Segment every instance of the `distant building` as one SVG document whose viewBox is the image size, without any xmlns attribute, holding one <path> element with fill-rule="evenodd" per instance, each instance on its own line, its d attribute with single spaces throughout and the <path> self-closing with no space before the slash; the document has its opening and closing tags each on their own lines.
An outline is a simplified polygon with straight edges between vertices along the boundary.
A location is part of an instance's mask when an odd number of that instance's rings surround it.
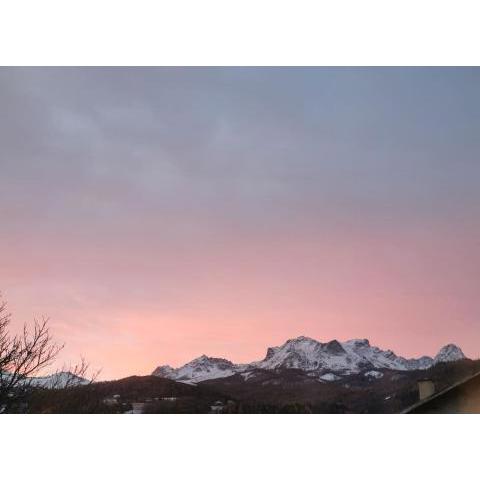
<svg viewBox="0 0 480 480">
<path fill-rule="evenodd" d="M 419 402 L 404 411 L 403 413 L 480 413 L 480 372 L 450 387 L 435 394 L 435 388 L 433 384 L 430 380 L 423 380 L 419 382 Z"/>
</svg>

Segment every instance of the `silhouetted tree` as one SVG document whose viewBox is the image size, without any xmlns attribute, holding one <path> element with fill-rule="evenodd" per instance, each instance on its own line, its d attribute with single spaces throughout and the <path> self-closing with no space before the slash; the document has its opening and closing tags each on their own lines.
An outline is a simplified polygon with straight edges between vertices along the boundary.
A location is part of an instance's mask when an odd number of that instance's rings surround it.
<svg viewBox="0 0 480 480">
<path fill-rule="evenodd" d="M 20 334 L 11 334 L 9 328 L 11 319 L 11 315 L 6 312 L 6 303 L 2 301 L 0 305 L 0 407 L 16 395 L 25 391 L 30 387 L 33 377 L 53 362 L 63 347 L 53 341 L 48 324 L 48 319 L 44 318 L 40 321 L 34 320 L 33 327 L 29 328 L 25 323 Z"/>
<path fill-rule="evenodd" d="M 50 377 L 46 384 L 38 384 L 35 377 L 54 362 L 64 345 L 56 343 L 51 335 L 47 317 L 39 321 L 35 320 L 31 328 L 25 323 L 20 334 L 12 334 L 10 330 L 11 315 L 6 311 L 6 302 L 2 301 L 0 296 L 0 413 L 7 411 L 10 405 L 17 404 L 26 398 L 34 387 L 40 387 L 52 389 L 64 389 L 76 386 L 80 383 L 85 383 L 85 377 L 89 366 L 83 357 L 79 364 L 65 368 Z M 97 371 L 88 382 L 92 382 L 97 378 Z"/>
</svg>

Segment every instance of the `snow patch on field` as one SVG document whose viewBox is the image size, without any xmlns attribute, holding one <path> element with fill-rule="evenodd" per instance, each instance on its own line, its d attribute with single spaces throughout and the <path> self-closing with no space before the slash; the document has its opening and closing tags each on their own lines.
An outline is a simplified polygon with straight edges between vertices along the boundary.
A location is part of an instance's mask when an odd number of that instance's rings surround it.
<svg viewBox="0 0 480 480">
<path fill-rule="evenodd" d="M 336 381 L 341 379 L 342 378 L 332 373 L 326 373 L 326 374 L 319 376 L 320 380 L 328 382 Z"/>
</svg>

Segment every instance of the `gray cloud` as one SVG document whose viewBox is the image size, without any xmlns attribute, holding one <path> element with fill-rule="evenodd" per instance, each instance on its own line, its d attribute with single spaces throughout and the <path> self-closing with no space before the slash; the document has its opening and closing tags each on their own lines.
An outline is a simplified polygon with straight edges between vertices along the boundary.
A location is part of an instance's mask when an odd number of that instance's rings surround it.
<svg viewBox="0 0 480 480">
<path fill-rule="evenodd" d="M 13 230 L 41 241 L 43 233 L 51 241 L 52 235 L 111 241 L 126 242 L 139 229 L 152 236 L 174 242 L 188 235 L 215 235 L 233 231 L 255 238 L 255 230 L 272 229 L 284 233 L 313 224 L 328 230 L 339 222 L 364 222 L 375 225 L 428 221 L 448 221 L 453 217 L 478 218 L 480 165 L 478 69 L 211 69 L 153 68 L 138 69 L 60 68 L 0 69 L 0 141 L 1 149 L 0 208 Z"/>
</svg>

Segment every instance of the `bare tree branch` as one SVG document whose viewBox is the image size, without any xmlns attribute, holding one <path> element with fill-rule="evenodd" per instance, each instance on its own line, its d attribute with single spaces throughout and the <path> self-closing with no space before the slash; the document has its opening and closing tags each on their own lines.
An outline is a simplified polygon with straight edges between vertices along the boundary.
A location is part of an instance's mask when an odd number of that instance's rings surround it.
<svg viewBox="0 0 480 480">
<path fill-rule="evenodd" d="M 25 323 L 21 332 L 15 335 L 11 334 L 9 329 L 11 316 L 6 309 L 6 303 L 0 298 L 0 413 L 6 410 L 9 405 L 25 400 L 33 389 L 43 388 L 50 389 L 67 389 L 94 382 L 101 371 L 94 371 L 87 380 L 90 365 L 83 357 L 78 364 L 65 366 L 54 374 L 43 378 L 39 377 L 40 373 L 54 362 L 64 345 L 55 342 L 49 330 L 49 318 L 35 319 L 31 328 Z"/>
<path fill-rule="evenodd" d="M 89 375 L 90 365 L 83 356 L 81 358 L 80 363 L 73 365 L 64 365 L 61 369 L 56 371 L 50 378 L 50 381 L 45 386 L 46 388 L 53 389 L 65 389 L 75 387 L 81 385 L 85 385 L 93 383 L 98 377 L 100 373 L 100 370 L 96 370 Z"/>
</svg>

